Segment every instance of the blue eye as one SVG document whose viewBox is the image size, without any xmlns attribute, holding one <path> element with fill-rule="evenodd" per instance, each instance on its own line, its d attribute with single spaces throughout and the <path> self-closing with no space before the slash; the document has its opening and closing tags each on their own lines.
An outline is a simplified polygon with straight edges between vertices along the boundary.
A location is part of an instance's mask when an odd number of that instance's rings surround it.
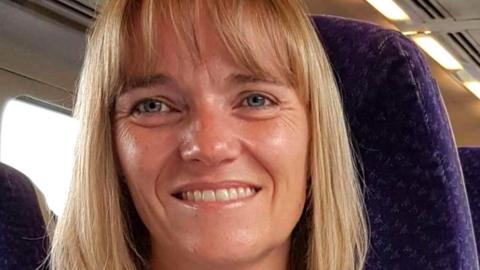
<svg viewBox="0 0 480 270">
<path fill-rule="evenodd" d="M 146 114 L 161 112 L 168 112 L 172 110 L 163 102 L 155 99 L 146 99 L 139 102 L 134 106 L 133 111 L 134 113 L 141 114 L 148 113 Z"/>
<path fill-rule="evenodd" d="M 258 94 L 254 94 L 247 96 L 242 103 L 242 106 L 255 107 L 261 107 L 272 106 L 273 104 L 273 102 L 268 98 L 262 95 Z"/>
</svg>

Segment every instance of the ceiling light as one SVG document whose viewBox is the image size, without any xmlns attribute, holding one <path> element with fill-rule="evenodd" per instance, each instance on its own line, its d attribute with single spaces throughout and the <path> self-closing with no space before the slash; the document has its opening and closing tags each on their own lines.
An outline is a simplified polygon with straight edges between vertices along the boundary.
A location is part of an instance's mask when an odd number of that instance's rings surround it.
<svg viewBox="0 0 480 270">
<path fill-rule="evenodd" d="M 407 36 L 411 36 L 419 34 L 419 32 L 415 31 L 405 31 L 407 32 L 402 32 L 403 35 Z"/>
<path fill-rule="evenodd" d="M 436 61 L 445 68 L 449 70 L 458 70 L 463 69 L 462 65 L 458 62 L 452 54 L 451 54 L 436 40 L 432 36 L 420 35 L 418 36 L 414 36 L 413 39 L 420 47 Z"/>
<path fill-rule="evenodd" d="M 480 81 L 473 81 L 469 82 L 465 82 L 464 84 L 476 97 L 480 99 Z"/>
<path fill-rule="evenodd" d="M 396 21 L 403 21 L 410 20 L 410 17 L 405 13 L 401 7 L 396 4 L 393 0 L 365 0 L 385 16 L 390 19 Z"/>
</svg>

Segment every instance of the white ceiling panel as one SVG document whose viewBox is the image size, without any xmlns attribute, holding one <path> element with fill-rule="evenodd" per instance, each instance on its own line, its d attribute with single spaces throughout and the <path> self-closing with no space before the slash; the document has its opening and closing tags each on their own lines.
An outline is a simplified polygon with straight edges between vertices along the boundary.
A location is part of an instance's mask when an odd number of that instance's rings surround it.
<svg viewBox="0 0 480 270">
<path fill-rule="evenodd" d="M 469 31 L 469 33 L 473 38 L 476 42 L 476 44 L 480 50 L 480 29 L 478 30 Z"/>
<path fill-rule="evenodd" d="M 79 2 L 91 8 L 95 8 L 102 2 L 104 1 L 98 0 L 77 0 L 77 2 Z"/>
<path fill-rule="evenodd" d="M 459 20 L 467 20 L 480 19 L 480 0 L 436 0 L 454 19 Z"/>
<path fill-rule="evenodd" d="M 0 68 L 7 70 L 50 85 L 70 91 L 73 91 L 75 81 L 82 62 L 84 52 L 85 40 L 85 36 L 83 32 L 79 31 L 52 19 L 41 15 L 12 2 L 8 2 L 0 1 Z"/>
</svg>

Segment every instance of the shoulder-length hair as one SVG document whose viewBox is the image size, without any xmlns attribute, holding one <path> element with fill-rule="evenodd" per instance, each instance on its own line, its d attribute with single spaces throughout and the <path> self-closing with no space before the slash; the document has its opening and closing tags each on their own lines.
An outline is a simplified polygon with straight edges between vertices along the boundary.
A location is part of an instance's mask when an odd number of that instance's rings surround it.
<svg viewBox="0 0 480 270">
<path fill-rule="evenodd" d="M 290 268 L 309 270 L 357 270 L 363 268 L 368 245 L 368 235 L 365 210 L 352 152 L 340 96 L 326 56 L 301 0 L 207 0 L 112 0 L 106 2 L 89 34 L 86 56 L 81 75 L 74 114 L 80 120 L 80 134 L 78 138 L 72 183 L 66 207 L 55 231 L 50 257 L 52 269 L 143 269 L 148 264 L 149 250 L 145 231 L 138 219 L 118 169 L 112 135 L 111 112 L 116 96 L 132 75 L 132 71 L 148 73 L 158 60 L 154 45 L 156 40 L 164 38 L 158 27 L 159 23 L 172 23 L 179 38 L 198 57 L 195 20 L 198 16 L 200 5 L 208 10 L 213 25 L 220 38 L 237 63 L 255 74 L 280 76 L 281 80 L 296 90 L 306 106 L 309 119 L 308 189 L 306 205 L 302 217 L 292 233 Z M 263 54 L 269 54 L 273 62 L 268 64 L 256 61 Z"/>
</svg>

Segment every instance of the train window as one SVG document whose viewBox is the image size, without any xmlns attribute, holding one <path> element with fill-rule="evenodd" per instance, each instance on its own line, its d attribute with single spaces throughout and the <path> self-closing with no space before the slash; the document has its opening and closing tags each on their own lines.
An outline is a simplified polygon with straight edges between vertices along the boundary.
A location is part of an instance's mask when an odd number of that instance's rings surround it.
<svg viewBox="0 0 480 270">
<path fill-rule="evenodd" d="M 72 171 L 74 145 L 78 130 L 78 122 L 62 110 L 29 98 L 22 98 L 8 101 L 3 114 L 0 138 L 0 160 L 26 174 L 44 194 L 51 210 L 60 216 L 63 209 L 67 194 Z"/>
</svg>

